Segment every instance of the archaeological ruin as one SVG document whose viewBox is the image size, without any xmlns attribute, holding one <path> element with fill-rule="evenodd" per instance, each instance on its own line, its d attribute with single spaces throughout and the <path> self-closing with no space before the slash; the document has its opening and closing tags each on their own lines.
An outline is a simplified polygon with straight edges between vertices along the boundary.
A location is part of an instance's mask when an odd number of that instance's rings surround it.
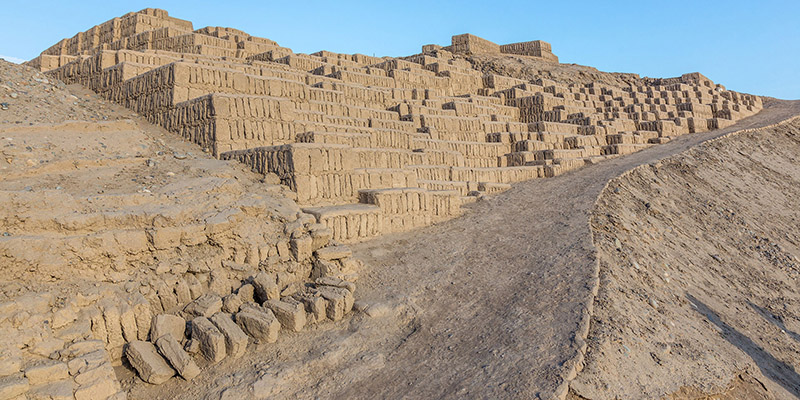
<svg viewBox="0 0 800 400">
<path fill-rule="evenodd" d="M 538 41 L 500 45 L 469 34 L 453 36 L 450 47 L 425 46 L 422 53 L 398 59 L 322 52 L 298 55 L 272 41 L 229 28 L 207 27 L 192 31 L 192 23 L 170 17 L 162 10 L 146 10 L 104 23 L 50 47 L 31 63 L 64 81 L 81 83 L 225 159 L 236 159 L 263 173 L 274 173 L 297 194 L 297 203 L 334 231 L 334 238 L 347 243 L 395 231 L 406 230 L 457 216 L 462 203 L 474 200 L 479 194 L 500 192 L 516 181 L 554 176 L 605 158 L 626 154 L 683 134 L 722 128 L 761 109 L 759 97 L 728 91 L 698 73 L 657 80 L 633 87 L 576 86 L 544 79 L 531 82 L 477 71 L 459 54 L 502 53 L 525 55 L 557 62 L 547 42 Z"/>
<path fill-rule="evenodd" d="M 110 247 L 126 245 L 119 255 L 97 254 L 96 259 L 60 254 L 53 265 L 114 264 L 114 271 L 127 271 L 157 255 L 188 248 L 204 260 L 153 266 L 132 289 L 110 283 L 59 310 L 48 297 L 34 296 L 0 308 L 0 312 L 15 316 L 21 304 L 54 316 L 48 329 L 30 327 L 29 334 L 38 337 L 29 346 L 0 349 L 3 356 L 1 393 L 26 393 L 42 385 L 70 381 L 59 389 L 76 398 L 125 398 L 111 368 L 126 361 L 145 382 L 159 384 L 175 376 L 192 379 L 203 365 L 242 355 L 249 343 L 276 343 L 281 330 L 296 332 L 313 323 L 340 320 L 353 309 L 354 273 L 359 267 L 346 244 L 430 225 L 459 216 L 463 205 L 508 189 L 515 182 L 553 177 L 585 166 L 670 141 L 677 136 L 724 128 L 763 109 L 760 97 L 730 91 L 697 72 L 666 79 L 640 78 L 628 86 L 569 82 L 543 77 L 525 80 L 479 70 L 469 59 L 477 55 L 516 56 L 558 65 L 559 60 L 548 43 L 540 40 L 500 45 L 470 34 L 454 35 L 449 46 L 425 45 L 420 53 L 404 57 L 377 57 L 321 51 L 306 55 L 236 29 L 219 27 L 194 28 L 191 22 L 172 17 L 161 9 L 146 9 L 115 18 L 55 44 L 27 64 L 68 84 L 79 83 L 112 102 L 122 105 L 221 160 L 235 160 L 264 176 L 264 185 L 283 186 L 289 199 L 274 209 L 287 210 L 278 223 L 256 196 L 229 200 L 228 208 L 198 223 L 187 216 L 204 214 L 204 204 L 184 204 L 188 211 L 161 224 L 133 222 L 102 237 Z M 22 249 L 32 244 L 13 237 L 0 239 L 0 249 Z M 269 226 L 268 235 L 256 226 Z"/>
</svg>

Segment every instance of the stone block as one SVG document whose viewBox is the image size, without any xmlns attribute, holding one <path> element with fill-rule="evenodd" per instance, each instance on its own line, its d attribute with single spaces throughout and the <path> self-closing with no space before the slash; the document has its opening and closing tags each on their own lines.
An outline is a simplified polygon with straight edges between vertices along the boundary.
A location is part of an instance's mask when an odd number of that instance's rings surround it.
<svg viewBox="0 0 800 400">
<path fill-rule="evenodd" d="M 290 241 L 290 245 L 292 254 L 297 261 L 303 261 L 311 257 L 313 250 L 312 248 L 313 242 L 312 238 L 308 235 L 305 235 L 298 238 L 293 239 Z"/>
<path fill-rule="evenodd" d="M 283 328 L 297 332 L 301 331 L 306 322 L 306 313 L 304 307 L 300 304 L 293 304 L 278 300 L 270 300 L 264 303 L 264 307 L 270 309 L 274 314 Z"/>
<path fill-rule="evenodd" d="M 236 293 L 242 302 L 242 303 L 251 302 L 255 300 L 255 290 L 253 284 L 244 284 L 238 289 Z"/>
<path fill-rule="evenodd" d="M 189 381 L 200 374 L 200 369 L 192 358 L 183 348 L 179 342 L 170 335 L 164 335 L 156 340 L 156 345 L 159 351 L 180 376 Z"/>
<path fill-rule="evenodd" d="M 333 236 L 333 233 L 330 228 L 329 228 L 323 224 L 316 223 L 309 226 L 309 232 L 312 239 L 312 249 L 316 250 L 328 245 Z"/>
<path fill-rule="evenodd" d="M 215 294 L 208 293 L 199 297 L 187 305 L 184 309 L 185 312 L 194 317 L 201 316 L 207 318 L 216 313 L 222 310 L 223 302 L 221 297 Z"/>
<path fill-rule="evenodd" d="M 192 340 L 197 340 L 199 343 L 200 351 L 206 359 L 213 363 L 219 362 L 226 357 L 226 348 L 225 337 L 219 330 L 208 318 L 202 317 L 197 317 L 192 320 Z"/>
<path fill-rule="evenodd" d="M 112 378 L 107 378 L 94 381 L 81 386 L 74 392 L 75 400 L 86 400 L 109 399 L 117 393 L 120 389 L 118 382 Z"/>
<path fill-rule="evenodd" d="M 341 288 L 346 289 L 352 293 L 355 291 L 355 284 L 351 282 L 346 281 L 336 277 L 330 276 L 319 278 L 314 282 L 319 286 L 329 286 Z"/>
<path fill-rule="evenodd" d="M 237 294 L 230 294 L 225 296 L 222 300 L 223 304 L 222 307 L 222 311 L 229 313 L 235 313 L 239 311 L 239 309 L 243 303 L 239 295 Z"/>
<path fill-rule="evenodd" d="M 295 296 L 303 305 L 307 313 L 307 318 L 309 323 L 315 323 L 321 321 L 327 317 L 326 311 L 327 307 L 327 300 L 326 300 L 320 296 L 306 294 Z"/>
<path fill-rule="evenodd" d="M 117 306 L 108 302 L 102 306 L 103 312 L 103 318 L 105 323 L 105 327 L 108 335 L 107 340 L 109 347 L 115 347 L 122 346 L 125 342 L 123 335 L 120 317 L 120 312 Z"/>
<path fill-rule="evenodd" d="M 21 370 L 23 361 L 21 351 L 15 347 L 4 347 L 0 349 L 0 377 L 12 375 L 19 373 Z"/>
<path fill-rule="evenodd" d="M 316 259 L 313 264 L 311 278 L 314 279 L 318 279 L 322 277 L 338 275 L 341 273 L 341 269 L 339 263 L 335 261 L 324 260 L 322 259 Z"/>
<path fill-rule="evenodd" d="M 25 369 L 25 376 L 30 384 L 33 385 L 48 383 L 69 378 L 69 371 L 66 363 L 60 361 L 48 360 L 33 364 Z"/>
<path fill-rule="evenodd" d="M 152 320 L 152 314 L 149 303 L 147 301 L 143 296 L 139 295 L 133 300 L 133 309 L 137 327 L 137 334 L 138 340 L 147 340 Z"/>
<path fill-rule="evenodd" d="M 182 318 L 178 316 L 169 314 L 160 314 L 153 317 L 150 334 L 150 340 L 156 340 L 166 334 L 171 334 L 176 340 L 181 341 L 185 338 L 186 328 L 186 321 Z"/>
<path fill-rule="evenodd" d="M 110 379 L 116 379 L 112 365 L 108 362 L 99 365 L 91 369 L 86 369 L 77 374 L 74 380 L 79 385 L 85 385 L 99 380 Z"/>
<path fill-rule="evenodd" d="M 327 286 L 318 288 L 319 294 L 328 302 L 326 312 L 328 318 L 334 321 L 340 320 L 347 313 L 352 309 L 354 299 L 351 292 L 345 289 Z"/>
<path fill-rule="evenodd" d="M 347 258 L 352 256 L 352 251 L 348 246 L 340 245 L 335 246 L 331 246 L 318 249 L 315 253 L 319 259 L 326 260 L 337 260 Z"/>
<path fill-rule="evenodd" d="M 152 343 L 137 340 L 128 344 L 125 349 L 125 355 L 131 365 L 137 372 L 143 381 L 153 384 L 160 384 L 165 382 L 175 375 L 175 371 L 170 366 L 158 352 Z"/>
<path fill-rule="evenodd" d="M 31 388 L 26 397 L 30 400 L 72 400 L 73 398 L 74 383 L 70 380 L 64 380 L 36 386 Z"/>
<path fill-rule="evenodd" d="M 226 342 L 227 356 L 234 358 L 240 358 L 246 351 L 248 342 L 248 338 L 244 331 L 234 322 L 231 314 L 221 312 L 213 315 L 210 319 L 225 337 Z"/>
<path fill-rule="evenodd" d="M 134 309 L 130 306 L 126 304 L 122 304 L 120 308 L 120 322 L 124 339 L 128 342 L 138 340 L 138 326 L 136 320 Z"/>
<path fill-rule="evenodd" d="M 270 300 L 280 298 L 280 289 L 277 283 L 277 278 L 274 274 L 270 274 L 263 272 L 261 272 L 253 277 L 252 282 L 253 288 L 254 286 L 256 301 L 263 302 Z"/>
<path fill-rule="evenodd" d="M 274 315 L 271 310 L 258 310 L 254 308 L 244 308 L 235 316 L 237 325 L 248 335 L 256 340 L 271 343 L 277 342 L 278 334 L 281 327 L 280 323 Z"/>
</svg>

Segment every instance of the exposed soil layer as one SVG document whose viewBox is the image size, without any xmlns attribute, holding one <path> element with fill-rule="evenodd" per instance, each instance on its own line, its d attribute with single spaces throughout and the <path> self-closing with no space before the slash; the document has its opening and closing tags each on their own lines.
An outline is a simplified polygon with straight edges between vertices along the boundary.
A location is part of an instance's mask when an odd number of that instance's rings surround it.
<svg viewBox="0 0 800 400">
<path fill-rule="evenodd" d="M 68 121 L 105 121 L 131 117 L 132 112 L 124 108 L 111 106 L 111 103 L 100 98 L 77 84 L 69 87 L 62 82 L 30 67 L 14 64 L 0 59 L 0 103 L 6 104 L 0 107 L 0 125 L 30 125 L 46 123 L 60 123 Z"/>
</svg>

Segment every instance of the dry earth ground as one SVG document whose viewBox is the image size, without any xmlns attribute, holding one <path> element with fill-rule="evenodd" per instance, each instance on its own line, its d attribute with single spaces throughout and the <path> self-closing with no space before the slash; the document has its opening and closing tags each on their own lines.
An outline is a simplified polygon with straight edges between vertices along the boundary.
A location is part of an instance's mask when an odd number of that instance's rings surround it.
<svg viewBox="0 0 800 400">
<path fill-rule="evenodd" d="M 613 181 L 600 197 L 592 217 L 595 244 L 599 253 L 601 283 L 590 334 L 588 367 L 571 386 L 576 393 L 591 399 L 622 399 L 655 398 L 687 386 L 727 398 L 769 398 L 788 399 L 800 397 L 800 335 L 800 295 L 797 291 L 800 263 L 800 118 L 776 127 L 736 135 L 709 142 L 657 164 L 642 166 Z M 732 380 L 750 381 L 754 393 L 742 394 L 734 387 L 722 388 Z"/>
</svg>

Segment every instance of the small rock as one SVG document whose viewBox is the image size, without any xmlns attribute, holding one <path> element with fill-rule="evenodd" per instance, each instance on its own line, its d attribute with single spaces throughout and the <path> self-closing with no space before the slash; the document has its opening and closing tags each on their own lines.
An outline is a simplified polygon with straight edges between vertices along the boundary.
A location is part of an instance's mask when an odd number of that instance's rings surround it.
<svg viewBox="0 0 800 400">
<path fill-rule="evenodd" d="M 175 375 L 175 372 L 158 352 L 152 343 L 137 340 L 130 343 L 126 346 L 125 355 L 128 360 L 144 381 L 154 384 L 160 384 L 165 382 Z"/>
<path fill-rule="evenodd" d="M 334 287 L 326 286 L 318 289 L 320 295 L 328 301 L 326 312 L 328 318 L 334 321 L 340 320 L 347 313 L 351 310 L 354 302 L 354 299 L 351 292 L 345 289 Z"/>
<path fill-rule="evenodd" d="M 263 310 L 252 307 L 245 308 L 243 305 L 242 311 L 236 314 L 236 323 L 245 333 L 257 340 L 269 343 L 273 343 L 277 341 L 278 335 L 281 325 L 271 310 Z"/>
<path fill-rule="evenodd" d="M 197 317 L 192 320 L 192 339 L 199 341 L 200 351 L 206 359 L 214 363 L 221 361 L 226 357 L 226 348 L 225 337 L 219 330 L 208 318 L 202 317 Z"/>
<path fill-rule="evenodd" d="M 301 331 L 306 322 L 306 313 L 304 307 L 300 304 L 292 304 L 278 300 L 270 300 L 264 303 L 264 307 L 270 309 L 274 314 L 283 328 L 297 332 Z"/>
<path fill-rule="evenodd" d="M 341 244 L 336 246 L 331 246 L 318 249 L 315 253 L 316 253 L 317 257 L 323 260 L 337 260 L 350 257 L 352 256 L 352 252 L 350 248 Z"/>
<path fill-rule="evenodd" d="M 273 274 L 268 274 L 264 272 L 259 272 L 252 280 L 252 284 L 255 290 L 256 299 L 260 302 L 279 298 L 280 294 L 280 289 L 277 283 L 277 277 Z"/>
<path fill-rule="evenodd" d="M 44 361 L 29 367 L 25 370 L 25 376 L 31 385 L 36 385 L 66 379 L 69 377 L 69 371 L 66 363 L 59 361 Z"/>
<path fill-rule="evenodd" d="M 170 364 L 178 373 L 182 377 L 186 380 L 190 380 L 200 374 L 200 369 L 191 357 L 171 335 L 165 335 L 157 339 L 156 344 L 160 353 L 168 360 Z"/>
<path fill-rule="evenodd" d="M 161 314 L 155 316 L 152 321 L 150 335 L 150 340 L 156 340 L 166 334 L 171 334 L 177 341 L 182 341 L 185 336 L 186 326 L 186 321 L 181 317 L 169 314 Z"/>
<path fill-rule="evenodd" d="M 217 295 L 208 293 L 201 296 L 187 305 L 184 309 L 185 312 L 193 316 L 200 316 L 208 318 L 208 317 L 222 310 L 223 303 L 222 299 Z"/>
<path fill-rule="evenodd" d="M 228 357 L 239 358 L 246 352 L 248 342 L 248 338 L 244 331 L 233 321 L 231 314 L 219 312 L 213 315 L 210 319 L 225 337 Z"/>
</svg>

